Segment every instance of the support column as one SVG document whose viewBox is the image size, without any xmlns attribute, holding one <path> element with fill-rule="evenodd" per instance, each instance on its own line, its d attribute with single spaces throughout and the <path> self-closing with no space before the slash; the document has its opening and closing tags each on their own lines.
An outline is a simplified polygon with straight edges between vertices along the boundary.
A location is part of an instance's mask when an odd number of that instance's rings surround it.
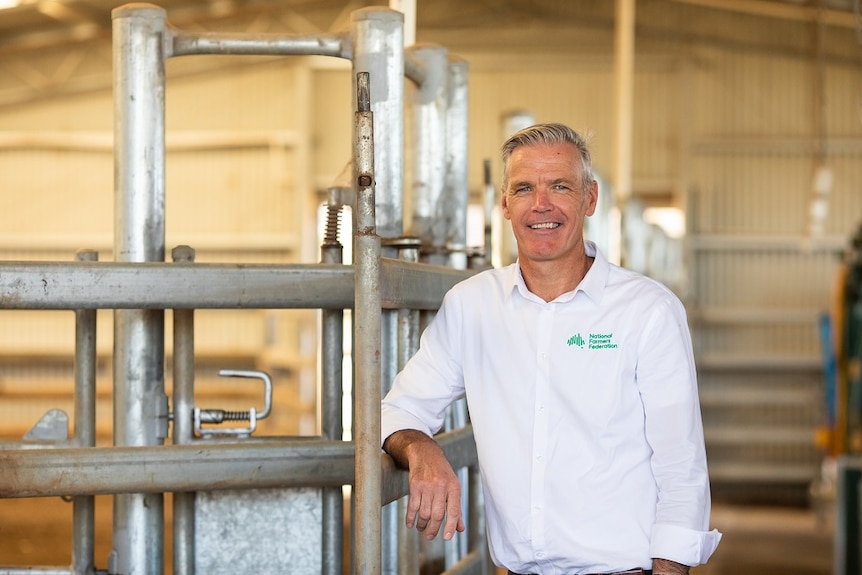
<svg viewBox="0 0 862 575">
<path fill-rule="evenodd" d="M 467 61 L 451 55 L 448 61 L 446 132 L 447 136 L 446 202 L 449 207 L 446 213 L 447 228 L 446 243 L 449 250 L 449 258 L 448 265 L 456 269 L 464 269 L 468 268 L 467 255 L 467 225 L 469 201 L 469 144 L 468 140 L 469 128 L 469 65 Z"/>
<path fill-rule="evenodd" d="M 167 28 L 165 10 L 149 4 L 131 4 L 112 11 L 113 27 L 115 142 L 115 218 L 114 259 L 121 262 L 163 262 L 165 253 L 165 191 L 164 98 L 165 90 L 164 51 Z M 167 434 L 167 399 L 164 389 L 164 312 L 160 310 L 115 310 L 114 315 L 114 444 L 118 446 L 149 446 L 162 444 Z M 162 494 L 122 494 L 114 498 L 113 546 L 109 562 L 109 572 L 125 575 L 154 575 L 162 573 L 164 568 L 164 500 Z"/>
<path fill-rule="evenodd" d="M 631 197 L 632 189 L 633 108 L 634 76 L 635 0 L 617 0 L 615 16 L 615 89 L 616 125 L 614 171 L 613 181 L 615 204 L 625 218 L 625 207 Z M 626 263 L 628 256 L 624 247 L 617 260 L 617 254 L 608 254 L 609 260 Z M 620 244 L 625 247 L 625 240 Z"/>
<path fill-rule="evenodd" d="M 382 562 L 382 543 L 383 515 L 380 493 L 382 478 L 380 466 L 380 397 L 390 386 L 397 370 L 397 316 L 395 310 L 381 310 L 379 298 L 368 291 L 378 289 L 380 255 L 392 257 L 396 254 L 389 248 L 381 248 L 381 238 L 400 238 L 403 233 L 404 157 L 404 15 L 395 10 L 370 7 L 352 12 L 353 62 L 354 78 L 358 85 L 360 77 L 367 83 L 361 90 L 357 84 L 354 91 L 357 121 L 354 127 L 355 146 L 372 134 L 372 158 L 362 158 L 366 150 L 354 149 L 354 185 L 357 191 L 357 208 L 354 212 L 356 288 L 354 324 L 354 346 L 356 355 L 354 440 L 356 447 L 356 465 L 354 538 L 356 558 L 355 573 L 383 573 L 392 569 L 392 561 Z M 358 181 L 359 176 L 370 169 L 374 182 Z M 363 199 L 372 201 L 374 206 L 361 203 Z M 371 134 L 363 135 L 364 130 L 371 130 Z"/>
<path fill-rule="evenodd" d="M 354 79 L 358 73 L 365 72 L 369 74 L 371 109 L 374 119 L 373 137 L 374 141 L 376 216 L 377 234 L 383 238 L 401 237 L 403 231 L 404 103 L 404 71 L 403 14 L 389 9 L 367 8 L 352 12 L 354 48 L 353 69 Z"/>
<path fill-rule="evenodd" d="M 419 237 L 428 262 L 444 266 L 446 258 L 445 252 L 447 221 L 445 215 L 448 209 L 445 200 L 447 169 L 447 74 L 448 52 L 445 48 L 432 45 L 422 45 L 411 48 L 412 56 L 424 65 L 424 82 L 411 90 L 412 95 L 410 108 L 412 116 L 411 129 L 409 193 L 410 234 Z"/>
</svg>

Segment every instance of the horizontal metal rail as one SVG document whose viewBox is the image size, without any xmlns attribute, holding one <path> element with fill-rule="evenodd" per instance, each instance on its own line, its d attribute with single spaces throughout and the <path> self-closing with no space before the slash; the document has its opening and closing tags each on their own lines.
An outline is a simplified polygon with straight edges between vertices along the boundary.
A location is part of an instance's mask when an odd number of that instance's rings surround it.
<svg viewBox="0 0 862 575">
<path fill-rule="evenodd" d="M 307 264 L 275 265 L 138 263 L 120 262 L 0 262 L 0 309 L 308 309 L 346 309 L 354 306 L 354 270 L 352 266 L 336 264 Z M 383 308 L 437 309 L 446 291 L 473 272 L 382 258 L 380 283 Z"/>
<path fill-rule="evenodd" d="M 242 33 L 207 32 L 202 33 L 179 30 L 170 28 L 171 33 L 168 57 L 211 54 L 226 55 L 315 55 L 337 57 L 347 59 L 352 58 L 350 37 L 346 34 L 318 35 L 290 35 L 273 33 L 269 34 L 263 33 L 254 34 Z"/>
<path fill-rule="evenodd" d="M 0 498 L 96 495 L 124 493 L 158 493 L 277 487 L 320 487 L 345 485 L 354 483 L 354 448 L 353 443 L 312 438 L 301 439 L 253 439 L 231 444 L 198 442 L 190 444 L 167 446 L 27 449 L 0 451 Z M 477 463 L 471 426 L 440 435 L 438 439 L 454 468 Z M 381 454 L 384 476 L 384 501 L 389 502 L 407 494 L 407 472 L 396 468 L 389 455 Z"/>
<path fill-rule="evenodd" d="M 485 567 L 482 556 L 477 550 L 473 550 L 457 563 L 449 569 L 444 571 L 442 575 L 482 575 L 485 571 Z"/>
</svg>

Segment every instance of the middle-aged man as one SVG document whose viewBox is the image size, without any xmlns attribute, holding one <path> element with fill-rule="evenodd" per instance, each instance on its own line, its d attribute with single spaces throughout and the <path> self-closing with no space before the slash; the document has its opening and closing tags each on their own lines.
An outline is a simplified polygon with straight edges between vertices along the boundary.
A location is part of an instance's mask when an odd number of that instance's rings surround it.
<svg viewBox="0 0 862 575">
<path fill-rule="evenodd" d="M 464 530 L 458 479 L 433 436 L 443 425 L 445 410 L 452 402 L 466 396 L 477 448 L 485 499 L 489 545 L 494 562 L 515 574 L 560 575 L 618 573 L 687 574 L 690 567 L 706 562 L 717 546 L 722 534 L 709 530 L 710 492 L 690 333 L 683 305 L 668 288 L 640 274 L 612 265 L 583 234 L 585 218 L 595 213 L 598 191 L 587 144 L 581 136 L 562 124 L 539 124 L 516 133 L 503 145 L 502 207 L 517 240 L 518 260 L 512 265 L 479 273 L 452 288 L 422 336 L 419 350 L 396 378 L 382 405 L 382 445 L 399 466 L 409 469 L 410 490 L 406 521 L 432 539 L 442 530 L 445 540 Z"/>
</svg>

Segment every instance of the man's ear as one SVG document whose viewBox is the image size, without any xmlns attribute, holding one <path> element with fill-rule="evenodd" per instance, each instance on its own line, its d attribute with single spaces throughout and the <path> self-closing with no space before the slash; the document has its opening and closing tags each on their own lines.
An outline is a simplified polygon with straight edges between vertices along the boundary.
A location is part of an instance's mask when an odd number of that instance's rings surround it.
<svg viewBox="0 0 862 575">
<path fill-rule="evenodd" d="M 598 186 L 598 181 L 595 179 L 593 179 L 588 194 L 588 205 L 585 214 L 588 216 L 592 216 L 595 212 L 597 205 L 598 195 L 599 191 Z"/>
<path fill-rule="evenodd" d="M 501 189 L 501 205 L 503 213 L 505 219 L 510 220 L 510 216 L 508 208 L 508 198 L 505 189 Z"/>
</svg>

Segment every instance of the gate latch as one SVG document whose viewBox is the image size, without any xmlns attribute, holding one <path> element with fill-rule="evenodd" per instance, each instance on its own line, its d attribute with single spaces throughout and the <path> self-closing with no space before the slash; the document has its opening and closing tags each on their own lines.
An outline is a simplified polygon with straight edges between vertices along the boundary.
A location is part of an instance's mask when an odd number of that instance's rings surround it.
<svg viewBox="0 0 862 575">
<path fill-rule="evenodd" d="M 209 438 L 220 436 L 249 437 L 256 429 L 257 421 L 266 418 L 271 413 L 272 395 L 272 382 L 270 376 L 262 371 L 228 370 L 224 369 L 219 371 L 219 376 L 257 379 L 262 381 L 264 385 L 264 406 L 262 411 L 258 412 L 253 406 L 247 411 L 231 411 L 219 409 L 208 409 L 194 408 L 194 430 L 200 437 Z M 217 425 L 226 422 L 240 422 L 247 421 L 248 427 L 203 428 L 204 425 Z"/>
</svg>

